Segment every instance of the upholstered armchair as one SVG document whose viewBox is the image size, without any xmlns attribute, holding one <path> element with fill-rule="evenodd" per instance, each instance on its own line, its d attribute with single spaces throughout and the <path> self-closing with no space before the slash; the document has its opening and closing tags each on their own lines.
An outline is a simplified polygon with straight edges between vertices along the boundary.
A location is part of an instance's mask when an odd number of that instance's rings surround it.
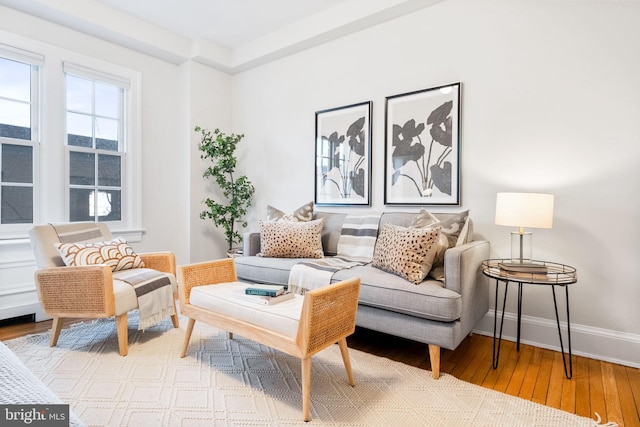
<svg viewBox="0 0 640 427">
<path fill-rule="evenodd" d="M 56 243 L 69 244 L 84 244 L 111 241 L 113 236 L 105 223 L 71 223 L 58 225 L 39 225 L 31 229 L 29 234 L 36 261 L 35 281 L 39 299 L 45 313 L 53 318 L 52 332 L 50 345 L 55 346 L 60 335 L 64 318 L 104 318 L 115 317 L 116 328 L 120 355 L 126 356 L 128 351 L 128 312 L 139 309 L 140 298 L 129 277 L 133 273 L 158 274 L 148 269 L 169 274 L 163 275 L 171 284 L 172 295 L 169 304 L 173 304 L 172 325 L 178 329 L 179 325 L 175 302 L 177 297 L 176 266 L 174 254 L 170 252 L 135 254 L 142 260 L 145 268 L 136 270 L 128 269 L 113 271 L 111 266 L 104 264 L 67 266 L 56 247 Z"/>
</svg>

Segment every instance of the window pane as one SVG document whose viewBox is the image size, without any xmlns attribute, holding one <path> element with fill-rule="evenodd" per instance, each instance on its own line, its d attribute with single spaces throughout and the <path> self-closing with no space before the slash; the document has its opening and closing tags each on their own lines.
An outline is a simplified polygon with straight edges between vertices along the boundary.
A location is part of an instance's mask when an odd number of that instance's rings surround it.
<svg viewBox="0 0 640 427">
<path fill-rule="evenodd" d="M 70 185 L 95 185 L 95 154 L 70 151 Z"/>
<path fill-rule="evenodd" d="M 117 221 L 121 220 L 121 191 L 110 191 L 99 191 L 97 201 L 97 212 L 99 217 L 99 221 Z"/>
<path fill-rule="evenodd" d="M 28 187 L 2 186 L 0 197 L 2 201 L 1 210 L 1 218 L 0 220 L 2 224 L 27 224 L 33 222 L 33 187 Z"/>
<path fill-rule="evenodd" d="M 95 113 L 96 115 L 108 117 L 116 119 L 118 118 L 118 102 L 120 89 L 115 86 L 96 82 L 95 87 Z"/>
<path fill-rule="evenodd" d="M 109 204 L 109 213 L 106 213 L 106 208 L 101 211 L 101 207 L 98 203 L 98 221 L 120 221 L 122 218 L 122 209 L 121 192 L 116 190 L 110 190 L 108 191 L 101 191 L 97 194 L 105 194 Z M 100 202 L 100 197 L 97 201 Z M 102 212 L 106 214 L 103 215 Z"/>
<path fill-rule="evenodd" d="M 4 58 L 0 58 L 0 97 L 23 101 L 30 102 L 31 86 L 31 66 L 27 64 L 22 63 Z"/>
<path fill-rule="evenodd" d="M 91 189 L 70 189 L 70 221 L 74 222 L 77 221 L 93 221 L 94 217 L 90 213 L 91 206 L 94 206 L 94 191 Z"/>
<path fill-rule="evenodd" d="M 92 139 L 92 117 L 86 115 L 71 113 L 67 113 L 67 123 L 68 145 L 84 147 L 89 148 L 93 148 Z"/>
<path fill-rule="evenodd" d="M 96 139 L 96 148 L 99 149 L 114 151 L 118 151 L 118 124 L 117 120 L 100 118 L 96 118 L 96 127 L 95 131 Z"/>
<path fill-rule="evenodd" d="M 67 110 L 91 114 L 93 113 L 92 107 L 93 101 L 93 83 L 92 81 L 69 75 L 67 75 Z"/>
<path fill-rule="evenodd" d="M 2 150 L 1 154 L 2 160 L 2 171 L 1 178 L 2 182 L 27 183 L 33 183 L 33 149 L 29 146 L 22 146 L 7 144 L 2 144 Z"/>
<path fill-rule="evenodd" d="M 98 185 L 100 186 L 121 187 L 121 160 L 120 156 L 102 155 L 98 155 Z"/>
<path fill-rule="evenodd" d="M 31 140 L 31 129 L 30 104 L 0 99 L 0 136 L 27 140 Z"/>
</svg>

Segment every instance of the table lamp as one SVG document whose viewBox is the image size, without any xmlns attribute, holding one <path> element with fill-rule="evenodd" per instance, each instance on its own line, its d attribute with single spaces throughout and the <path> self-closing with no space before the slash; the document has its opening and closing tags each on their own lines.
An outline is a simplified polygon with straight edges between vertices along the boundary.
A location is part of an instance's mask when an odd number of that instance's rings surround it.
<svg viewBox="0 0 640 427">
<path fill-rule="evenodd" d="M 552 228 L 554 196 L 550 194 L 530 193 L 497 193 L 496 205 L 495 224 L 500 225 L 518 227 L 518 232 L 511 232 L 511 254 L 512 262 L 504 265 L 511 267 L 516 267 L 528 262 L 527 266 L 534 267 L 531 263 L 532 257 L 532 236 L 531 232 L 525 232 L 524 228 Z"/>
</svg>

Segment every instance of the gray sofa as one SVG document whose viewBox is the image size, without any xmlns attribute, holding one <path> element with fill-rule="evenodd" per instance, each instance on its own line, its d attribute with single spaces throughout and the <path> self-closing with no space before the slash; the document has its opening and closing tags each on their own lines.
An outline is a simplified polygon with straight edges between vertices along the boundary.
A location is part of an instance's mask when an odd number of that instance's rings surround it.
<svg viewBox="0 0 640 427">
<path fill-rule="evenodd" d="M 339 271 L 333 275 L 332 282 L 337 282 L 353 276 L 361 278 L 361 284 L 356 324 L 361 327 L 406 338 L 428 344 L 433 378 L 439 378 L 440 347 L 454 350 L 472 330 L 476 323 L 489 311 L 489 280 L 481 273 L 481 262 L 489 257 L 489 242 L 482 240 L 473 241 L 473 228 L 470 218 L 467 222 L 469 229 L 467 242 L 447 249 L 444 256 L 444 282 L 428 277 L 420 285 L 416 285 L 398 276 L 378 269 L 369 264 Z M 244 256 L 235 258 L 236 273 L 240 281 L 287 285 L 292 266 L 305 259 L 298 258 L 271 258 L 256 256 L 260 251 L 260 232 L 247 232 L 244 237 Z M 325 256 L 335 256 L 345 214 L 322 212 L 314 212 L 314 219 L 325 218 L 322 240 Z M 406 227 L 412 223 L 415 213 L 396 212 L 381 214 L 379 232 L 386 222 Z M 442 221 L 456 214 L 433 214 Z"/>
</svg>

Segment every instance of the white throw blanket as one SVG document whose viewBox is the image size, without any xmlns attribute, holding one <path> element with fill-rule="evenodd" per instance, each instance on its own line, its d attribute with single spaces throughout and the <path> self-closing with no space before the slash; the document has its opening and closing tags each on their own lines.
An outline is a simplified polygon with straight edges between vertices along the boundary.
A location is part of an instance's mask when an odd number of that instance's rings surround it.
<svg viewBox="0 0 640 427">
<path fill-rule="evenodd" d="M 146 329 L 161 321 L 167 317 L 175 314 L 175 309 L 172 282 L 168 274 L 151 269 L 142 268 L 119 271 L 113 277 L 127 283 L 133 287 L 138 298 L 140 320 L 138 329 L 142 330 Z"/>
<path fill-rule="evenodd" d="M 337 247 L 337 256 L 302 262 L 293 266 L 290 272 L 288 287 L 293 292 L 302 294 L 307 290 L 315 289 L 330 284 L 334 274 L 338 271 L 370 263 L 373 257 L 380 215 L 367 215 L 365 216 L 346 216 L 342 228 Z"/>
</svg>

